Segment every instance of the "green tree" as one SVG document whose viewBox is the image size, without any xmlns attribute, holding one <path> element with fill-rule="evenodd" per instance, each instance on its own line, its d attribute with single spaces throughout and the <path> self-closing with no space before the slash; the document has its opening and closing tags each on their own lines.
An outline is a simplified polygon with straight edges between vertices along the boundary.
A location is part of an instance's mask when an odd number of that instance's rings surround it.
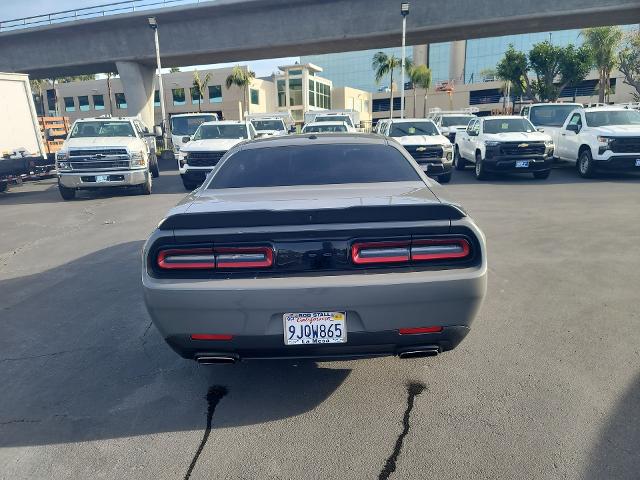
<svg viewBox="0 0 640 480">
<path fill-rule="evenodd" d="M 605 26 L 586 29 L 581 32 L 585 39 L 585 45 L 590 51 L 593 63 L 591 65 L 598 70 L 599 80 L 598 86 L 599 98 L 599 102 L 603 103 L 605 99 L 605 95 L 608 97 L 610 93 L 610 79 L 611 71 L 617 66 L 618 60 L 618 52 L 623 36 L 622 30 L 616 26 Z"/>
<path fill-rule="evenodd" d="M 619 68 L 625 77 L 624 82 L 632 87 L 636 90 L 635 98 L 640 97 L 640 31 L 635 31 L 628 34 L 626 38 L 622 49 L 619 54 Z"/>
<path fill-rule="evenodd" d="M 180 68 L 178 67 L 171 67 L 169 71 L 169 73 L 176 73 L 180 72 Z"/>
<path fill-rule="evenodd" d="M 235 85 L 243 90 L 243 112 L 249 113 L 249 108 L 247 100 L 248 96 L 248 90 L 252 81 L 255 77 L 255 73 L 247 69 L 243 69 L 240 65 L 236 65 L 232 70 L 231 74 L 226 79 L 226 88 L 228 89 Z"/>
<path fill-rule="evenodd" d="M 409 72 L 409 78 L 413 85 L 413 116 L 416 117 L 416 86 L 425 90 L 424 101 L 423 116 L 426 117 L 427 109 L 427 104 L 428 90 L 431 86 L 432 80 L 432 73 L 430 68 L 423 64 L 419 65 L 412 65 L 411 69 Z"/>
<path fill-rule="evenodd" d="M 523 94 L 531 100 L 537 100 L 528 78 L 529 64 L 527 57 L 523 52 L 516 51 L 512 43 L 508 48 L 502 60 L 497 64 L 495 72 L 498 78 L 506 82 L 510 82 L 513 88 L 519 89 Z"/>
<path fill-rule="evenodd" d="M 199 94 L 198 103 L 198 112 L 201 113 L 201 102 L 204 95 L 207 87 L 211 78 L 211 74 L 207 73 L 204 78 L 201 78 L 197 69 L 193 72 L 193 87 L 197 90 Z"/>
<path fill-rule="evenodd" d="M 389 75 L 390 79 L 389 86 L 390 84 L 390 118 L 393 118 L 393 79 L 395 70 L 400 69 L 402 65 L 401 59 L 392 55 L 388 55 L 381 51 L 374 54 L 372 62 L 372 68 L 374 71 L 376 83 L 379 83 L 385 76 Z M 410 76 L 410 69 L 413 64 L 410 62 L 405 61 L 405 70 Z"/>
<path fill-rule="evenodd" d="M 57 79 L 58 83 L 68 83 L 93 80 L 97 79 L 95 74 L 90 74 L 88 75 L 80 75 L 72 76 L 60 77 Z"/>
</svg>

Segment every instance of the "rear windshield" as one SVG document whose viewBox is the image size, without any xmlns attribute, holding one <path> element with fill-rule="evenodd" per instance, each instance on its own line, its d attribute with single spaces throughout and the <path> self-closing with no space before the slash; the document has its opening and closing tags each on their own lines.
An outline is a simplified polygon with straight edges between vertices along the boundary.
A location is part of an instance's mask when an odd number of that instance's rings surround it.
<svg viewBox="0 0 640 480">
<path fill-rule="evenodd" d="M 350 117 L 346 115 L 342 116 L 336 115 L 332 115 L 330 116 L 316 116 L 314 120 L 312 121 L 317 122 L 345 122 L 348 126 L 353 126 L 353 124 Z"/>
<path fill-rule="evenodd" d="M 522 118 L 509 118 L 505 119 L 484 120 L 484 133 L 489 134 L 494 134 L 512 132 L 533 132 L 535 129 L 529 120 Z"/>
<path fill-rule="evenodd" d="M 467 126 L 470 120 L 477 118 L 474 116 L 446 116 L 442 117 L 441 124 L 443 127 L 460 126 Z"/>
<path fill-rule="evenodd" d="M 201 125 L 194 136 L 192 140 L 217 139 L 248 139 L 247 129 L 244 124 L 223 124 L 219 125 L 211 124 L 209 125 Z"/>
<path fill-rule="evenodd" d="M 315 125 L 305 126 L 303 129 L 303 133 L 316 133 L 337 132 L 347 132 L 347 128 L 345 124 L 339 125 L 325 124 L 327 125 Z"/>
<path fill-rule="evenodd" d="M 537 126 L 562 126 L 570 112 L 577 108 L 577 105 L 544 105 L 540 106 L 531 107 L 529 118 L 532 123 Z"/>
<path fill-rule="evenodd" d="M 611 111 L 589 112 L 586 113 L 586 120 L 588 125 L 592 127 L 597 127 L 613 125 L 640 125 L 640 112 L 633 110 L 625 110 L 623 111 L 613 110 Z"/>
<path fill-rule="evenodd" d="M 423 121 L 421 122 L 410 122 L 392 123 L 392 124 L 389 136 L 394 137 L 398 137 L 420 135 L 427 135 L 432 136 L 439 135 L 438 129 L 432 121 Z"/>
<path fill-rule="evenodd" d="M 275 130 L 284 131 L 285 127 L 282 120 L 251 120 L 252 124 L 254 125 L 255 129 L 259 131 L 264 130 Z"/>
<path fill-rule="evenodd" d="M 179 117 L 171 117 L 171 128 L 172 134 L 180 136 L 193 135 L 201 124 L 205 122 L 217 121 L 217 115 L 209 114 L 204 115 Z"/>
<path fill-rule="evenodd" d="M 307 185 L 417 181 L 421 181 L 420 177 L 411 164 L 396 148 L 385 145 L 331 144 L 329 145 L 313 145 L 255 148 L 238 151 L 226 160 L 214 175 L 209 187 L 213 189 Z"/>
</svg>

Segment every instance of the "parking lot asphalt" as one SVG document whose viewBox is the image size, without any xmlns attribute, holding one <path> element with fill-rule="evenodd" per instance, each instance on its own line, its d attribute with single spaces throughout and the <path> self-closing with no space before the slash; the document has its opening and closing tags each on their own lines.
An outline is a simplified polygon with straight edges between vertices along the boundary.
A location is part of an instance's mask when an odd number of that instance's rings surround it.
<svg viewBox="0 0 640 480">
<path fill-rule="evenodd" d="M 0 195 L 0 473 L 1 479 L 65 478 L 200 479 L 416 479 L 434 478 L 638 479 L 640 459 L 640 177 L 623 177 L 583 180 L 572 169 L 556 169 L 546 181 L 511 176 L 476 182 L 471 171 L 456 172 L 444 191 L 460 201 L 486 233 L 489 253 L 489 286 L 486 300 L 468 338 L 455 350 L 433 358 L 408 360 L 394 358 L 332 363 L 243 363 L 231 366 L 199 366 L 172 353 L 151 323 L 143 305 L 140 281 L 140 251 L 144 240 L 168 209 L 185 194 L 176 171 L 163 171 L 151 195 L 81 193 L 76 201 L 62 202 L 53 179 L 27 184 Z"/>
</svg>

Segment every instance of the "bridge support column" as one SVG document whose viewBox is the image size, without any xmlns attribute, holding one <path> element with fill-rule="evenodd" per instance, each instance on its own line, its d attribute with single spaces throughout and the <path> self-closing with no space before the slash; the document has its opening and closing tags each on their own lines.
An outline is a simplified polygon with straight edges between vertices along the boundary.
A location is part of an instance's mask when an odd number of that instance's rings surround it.
<svg viewBox="0 0 640 480">
<path fill-rule="evenodd" d="M 128 111 L 131 116 L 139 116 L 142 121 L 151 129 L 154 125 L 154 84 L 155 68 L 135 62 L 121 61 L 117 61 L 116 65 L 123 87 L 128 108 Z"/>
<path fill-rule="evenodd" d="M 449 79 L 461 84 L 465 84 L 465 71 L 466 49 L 466 40 L 456 41 L 451 42 L 450 47 Z"/>
</svg>

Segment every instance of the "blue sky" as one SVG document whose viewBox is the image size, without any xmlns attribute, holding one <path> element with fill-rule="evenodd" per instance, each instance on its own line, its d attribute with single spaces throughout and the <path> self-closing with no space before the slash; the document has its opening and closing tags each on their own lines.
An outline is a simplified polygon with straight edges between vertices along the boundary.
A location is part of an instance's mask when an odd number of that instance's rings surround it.
<svg viewBox="0 0 640 480">
<path fill-rule="evenodd" d="M 109 4 L 108 0 L 30 0 L 19 2 L 13 2 L 9 0 L 0 0 L 0 20 L 5 20 L 45 14 L 60 11 L 93 6 Z M 227 64 L 220 64 L 215 66 L 228 66 L 238 64 L 248 64 L 258 77 L 270 75 L 273 71 L 277 70 L 278 65 L 290 64 L 300 59 L 296 57 L 291 58 L 252 61 L 246 62 L 235 62 Z M 181 70 L 190 70 L 190 67 L 186 67 Z M 210 66 L 199 66 L 199 68 L 205 68 Z"/>
</svg>

